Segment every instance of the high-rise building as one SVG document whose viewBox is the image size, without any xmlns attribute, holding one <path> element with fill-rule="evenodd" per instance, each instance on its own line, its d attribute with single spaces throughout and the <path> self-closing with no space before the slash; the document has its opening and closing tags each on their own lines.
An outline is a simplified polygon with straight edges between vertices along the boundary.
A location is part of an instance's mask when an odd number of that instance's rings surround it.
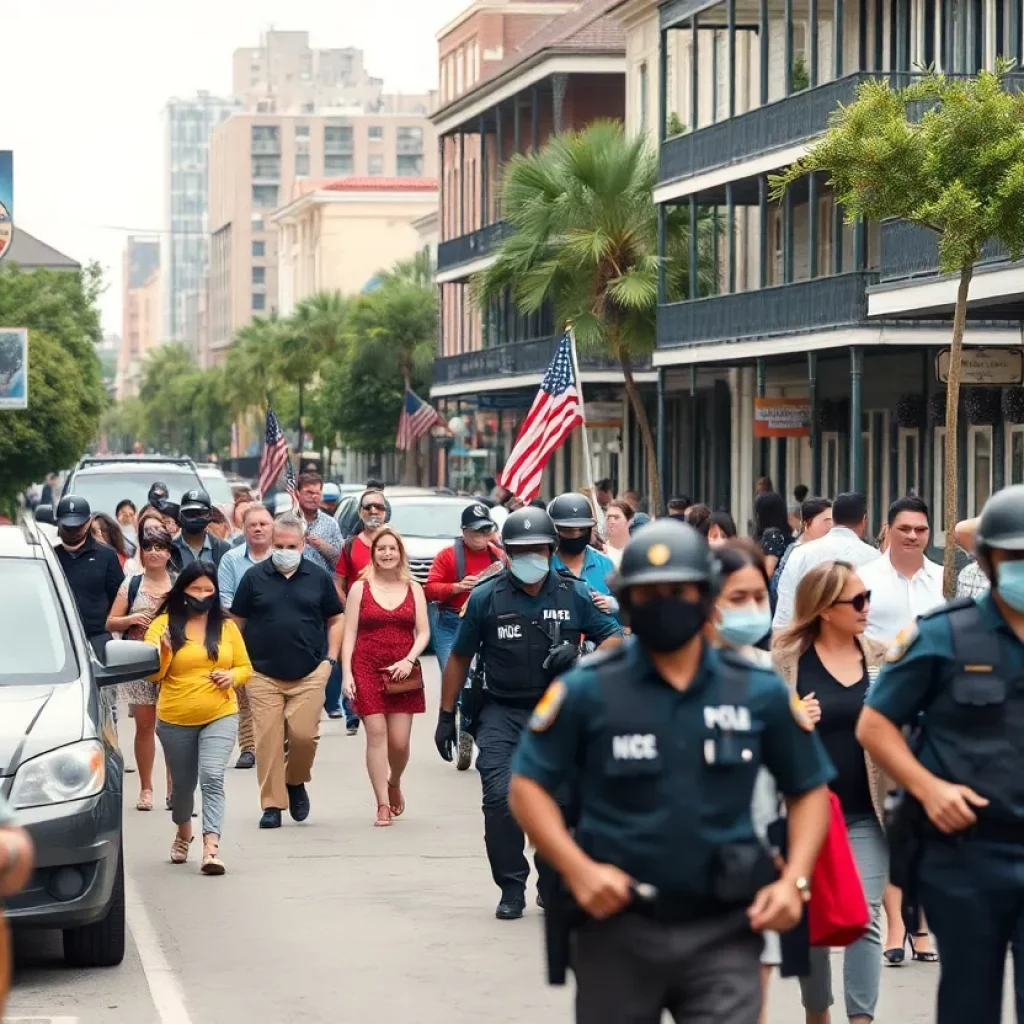
<svg viewBox="0 0 1024 1024">
<path fill-rule="evenodd" d="M 208 147 L 211 130 L 237 108 L 237 103 L 202 91 L 192 98 L 170 100 L 165 109 L 165 198 L 164 231 L 161 241 L 161 264 L 163 268 L 163 335 L 166 340 L 184 341 L 197 349 L 198 343 L 194 317 L 189 314 L 196 307 L 203 274 L 208 261 Z"/>
<path fill-rule="evenodd" d="M 137 396 L 141 366 L 149 352 L 161 343 L 161 285 L 160 264 L 161 244 L 159 239 L 129 235 L 123 258 L 122 297 L 122 334 L 115 381 L 116 397 L 120 399 Z"/>
</svg>

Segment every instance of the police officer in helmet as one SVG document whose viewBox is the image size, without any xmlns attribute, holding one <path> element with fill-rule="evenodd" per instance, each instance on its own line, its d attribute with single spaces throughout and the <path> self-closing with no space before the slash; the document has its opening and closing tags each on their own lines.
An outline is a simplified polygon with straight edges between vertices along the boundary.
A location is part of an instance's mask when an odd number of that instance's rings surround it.
<svg viewBox="0 0 1024 1024">
<path fill-rule="evenodd" d="M 503 921 L 523 917 L 528 867 L 524 854 L 525 836 L 510 814 L 507 798 L 512 757 L 533 710 L 553 677 L 577 659 L 584 636 L 600 646 L 621 636 L 620 624 L 595 606 L 586 584 L 552 569 L 552 554 L 558 543 L 556 528 L 546 510 L 530 506 L 511 513 L 503 525 L 502 538 L 510 566 L 474 589 L 465 607 L 443 675 L 441 705 L 435 739 L 440 755 L 450 762 L 456 737 L 454 708 L 474 655 L 481 653 L 486 673 L 485 701 L 476 726 L 477 767 L 482 783 L 486 849 L 493 878 L 502 893 L 495 915 Z M 538 876 L 545 870 L 538 861 Z"/>
<path fill-rule="evenodd" d="M 576 1020 L 588 1024 L 657 1024 L 667 1009 L 676 1021 L 704 1020 L 756 1024 L 761 1004 L 759 931 L 791 929 L 800 919 L 812 869 L 829 824 L 827 784 L 835 773 L 809 721 L 776 675 L 708 642 L 705 633 L 716 589 L 716 569 L 706 541 L 688 524 L 662 519 L 645 527 L 625 547 L 614 587 L 634 635 L 616 650 L 596 654 L 553 682 L 532 717 L 513 766 L 510 807 L 542 857 L 558 871 L 576 906 L 572 965 L 577 981 Z M 767 850 L 758 841 L 749 815 L 753 790 L 760 764 L 771 770 L 788 802 L 789 857 L 780 874 Z M 581 803 L 575 834 L 568 833 L 553 795 L 567 784 L 579 790 Z"/>
<path fill-rule="evenodd" d="M 1016 485 L 995 493 L 983 507 L 976 538 L 977 559 L 991 582 L 991 590 L 976 599 L 960 598 L 919 618 L 896 638 L 861 715 L 856 736 L 871 756 L 906 792 L 902 811 L 910 821 L 918 811 L 920 851 L 909 877 L 937 940 L 942 961 L 937 1008 L 937 1024 L 997 1024 L 1001 1016 L 1004 965 L 1009 944 L 1017 956 L 1024 929 L 1024 549 L 1024 486 Z M 1024 979 L 1019 962 L 1015 974 L 1017 1018 L 1024 1020 Z M 901 728 L 919 721 L 919 731 L 911 750 Z M 904 916 L 909 919 L 916 908 L 908 903 L 904 887 Z"/>
<path fill-rule="evenodd" d="M 589 586 L 592 599 L 599 609 L 613 615 L 618 612 L 618 604 L 611 595 L 607 579 L 614 573 L 614 565 L 610 558 L 590 545 L 591 534 L 597 523 L 589 500 L 585 495 L 569 492 L 557 497 L 546 507 L 558 533 L 558 548 L 553 560 L 557 569 L 565 569 Z"/>
</svg>

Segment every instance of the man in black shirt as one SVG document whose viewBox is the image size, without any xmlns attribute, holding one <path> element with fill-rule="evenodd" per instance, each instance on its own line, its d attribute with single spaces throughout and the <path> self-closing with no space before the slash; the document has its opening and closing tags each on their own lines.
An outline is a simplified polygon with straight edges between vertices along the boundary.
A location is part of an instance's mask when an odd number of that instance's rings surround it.
<svg viewBox="0 0 1024 1024">
<path fill-rule="evenodd" d="M 57 504 L 56 519 L 61 545 L 56 548 L 56 553 L 75 599 L 86 635 L 99 656 L 110 636 L 106 628 L 106 620 L 124 576 L 116 552 L 110 547 L 95 540 L 91 532 L 91 510 L 87 500 L 73 495 L 67 495 Z"/>
<path fill-rule="evenodd" d="M 294 821 L 304 821 L 310 810 L 305 785 L 309 780 L 319 738 L 320 713 L 329 674 L 338 657 L 343 627 L 343 610 L 330 574 L 303 556 L 305 524 L 301 517 L 287 512 L 275 521 L 270 559 L 248 568 L 237 589 L 230 612 L 242 629 L 254 671 L 247 685 L 256 740 L 256 763 L 263 812 L 260 828 L 280 828 L 282 810 L 287 806 Z"/>
</svg>

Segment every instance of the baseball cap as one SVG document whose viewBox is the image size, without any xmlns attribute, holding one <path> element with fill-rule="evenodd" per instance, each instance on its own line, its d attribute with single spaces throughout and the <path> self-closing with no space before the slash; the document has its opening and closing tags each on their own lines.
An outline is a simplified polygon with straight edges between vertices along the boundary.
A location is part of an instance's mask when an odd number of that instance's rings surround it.
<svg viewBox="0 0 1024 1024">
<path fill-rule="evenodd" d="M 87 501 L 83 498 L 73 495 L 67 495 L 61 499 L 57 506 L 55 519 L 58 525 L 64 527 L 77 528 L 88 522 L 91 517 L 91 510 Z"/>
<path fill-rule="evenodd" d="M 323 486 L 321 500 L 327 502 L 336 502 L 340 500 L 341 496 L 340 488 L 336 483 L 326 482 Z"/>
<path fill-rule="evenodd" d="M 462 528 L 476 531 L 488 529 L 492 530 L 497 527 L 484 504 L 475 503 L 465 507 L 462 514 L 461 522 Z"/>
<path fill-rule="evenodd" d="M 199 489 L 194 489 L 185 493 L 182 498 L 180 504 L 180 512 L 197 511 L 201 510 L 206 511 L 211 511 L 212 503 L 209 495 L 205 490 Z"/>
</svg>

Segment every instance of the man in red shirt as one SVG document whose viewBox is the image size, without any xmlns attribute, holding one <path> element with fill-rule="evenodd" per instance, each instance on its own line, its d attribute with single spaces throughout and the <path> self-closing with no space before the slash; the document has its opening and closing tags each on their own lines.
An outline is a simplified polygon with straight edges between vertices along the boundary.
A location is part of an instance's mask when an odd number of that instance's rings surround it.
<svg viewBox="0 0 1024 1024">
<path fill-rule="evenodd" d="M 467 506 L 463 511 L 461 536 L 453 545 L 442 550 L 433 561 L 425 587 L 425 599 L 438 605 L 437 622 L 434 631 L 434 648 L 442 673 L 447 661 L 459 623 L 460 613 L 474 587 L 504 566 L 502 551 L 492 540 L 496 533 L 496 526 L 486 506 L 480 503 Z"/>
</svg>

